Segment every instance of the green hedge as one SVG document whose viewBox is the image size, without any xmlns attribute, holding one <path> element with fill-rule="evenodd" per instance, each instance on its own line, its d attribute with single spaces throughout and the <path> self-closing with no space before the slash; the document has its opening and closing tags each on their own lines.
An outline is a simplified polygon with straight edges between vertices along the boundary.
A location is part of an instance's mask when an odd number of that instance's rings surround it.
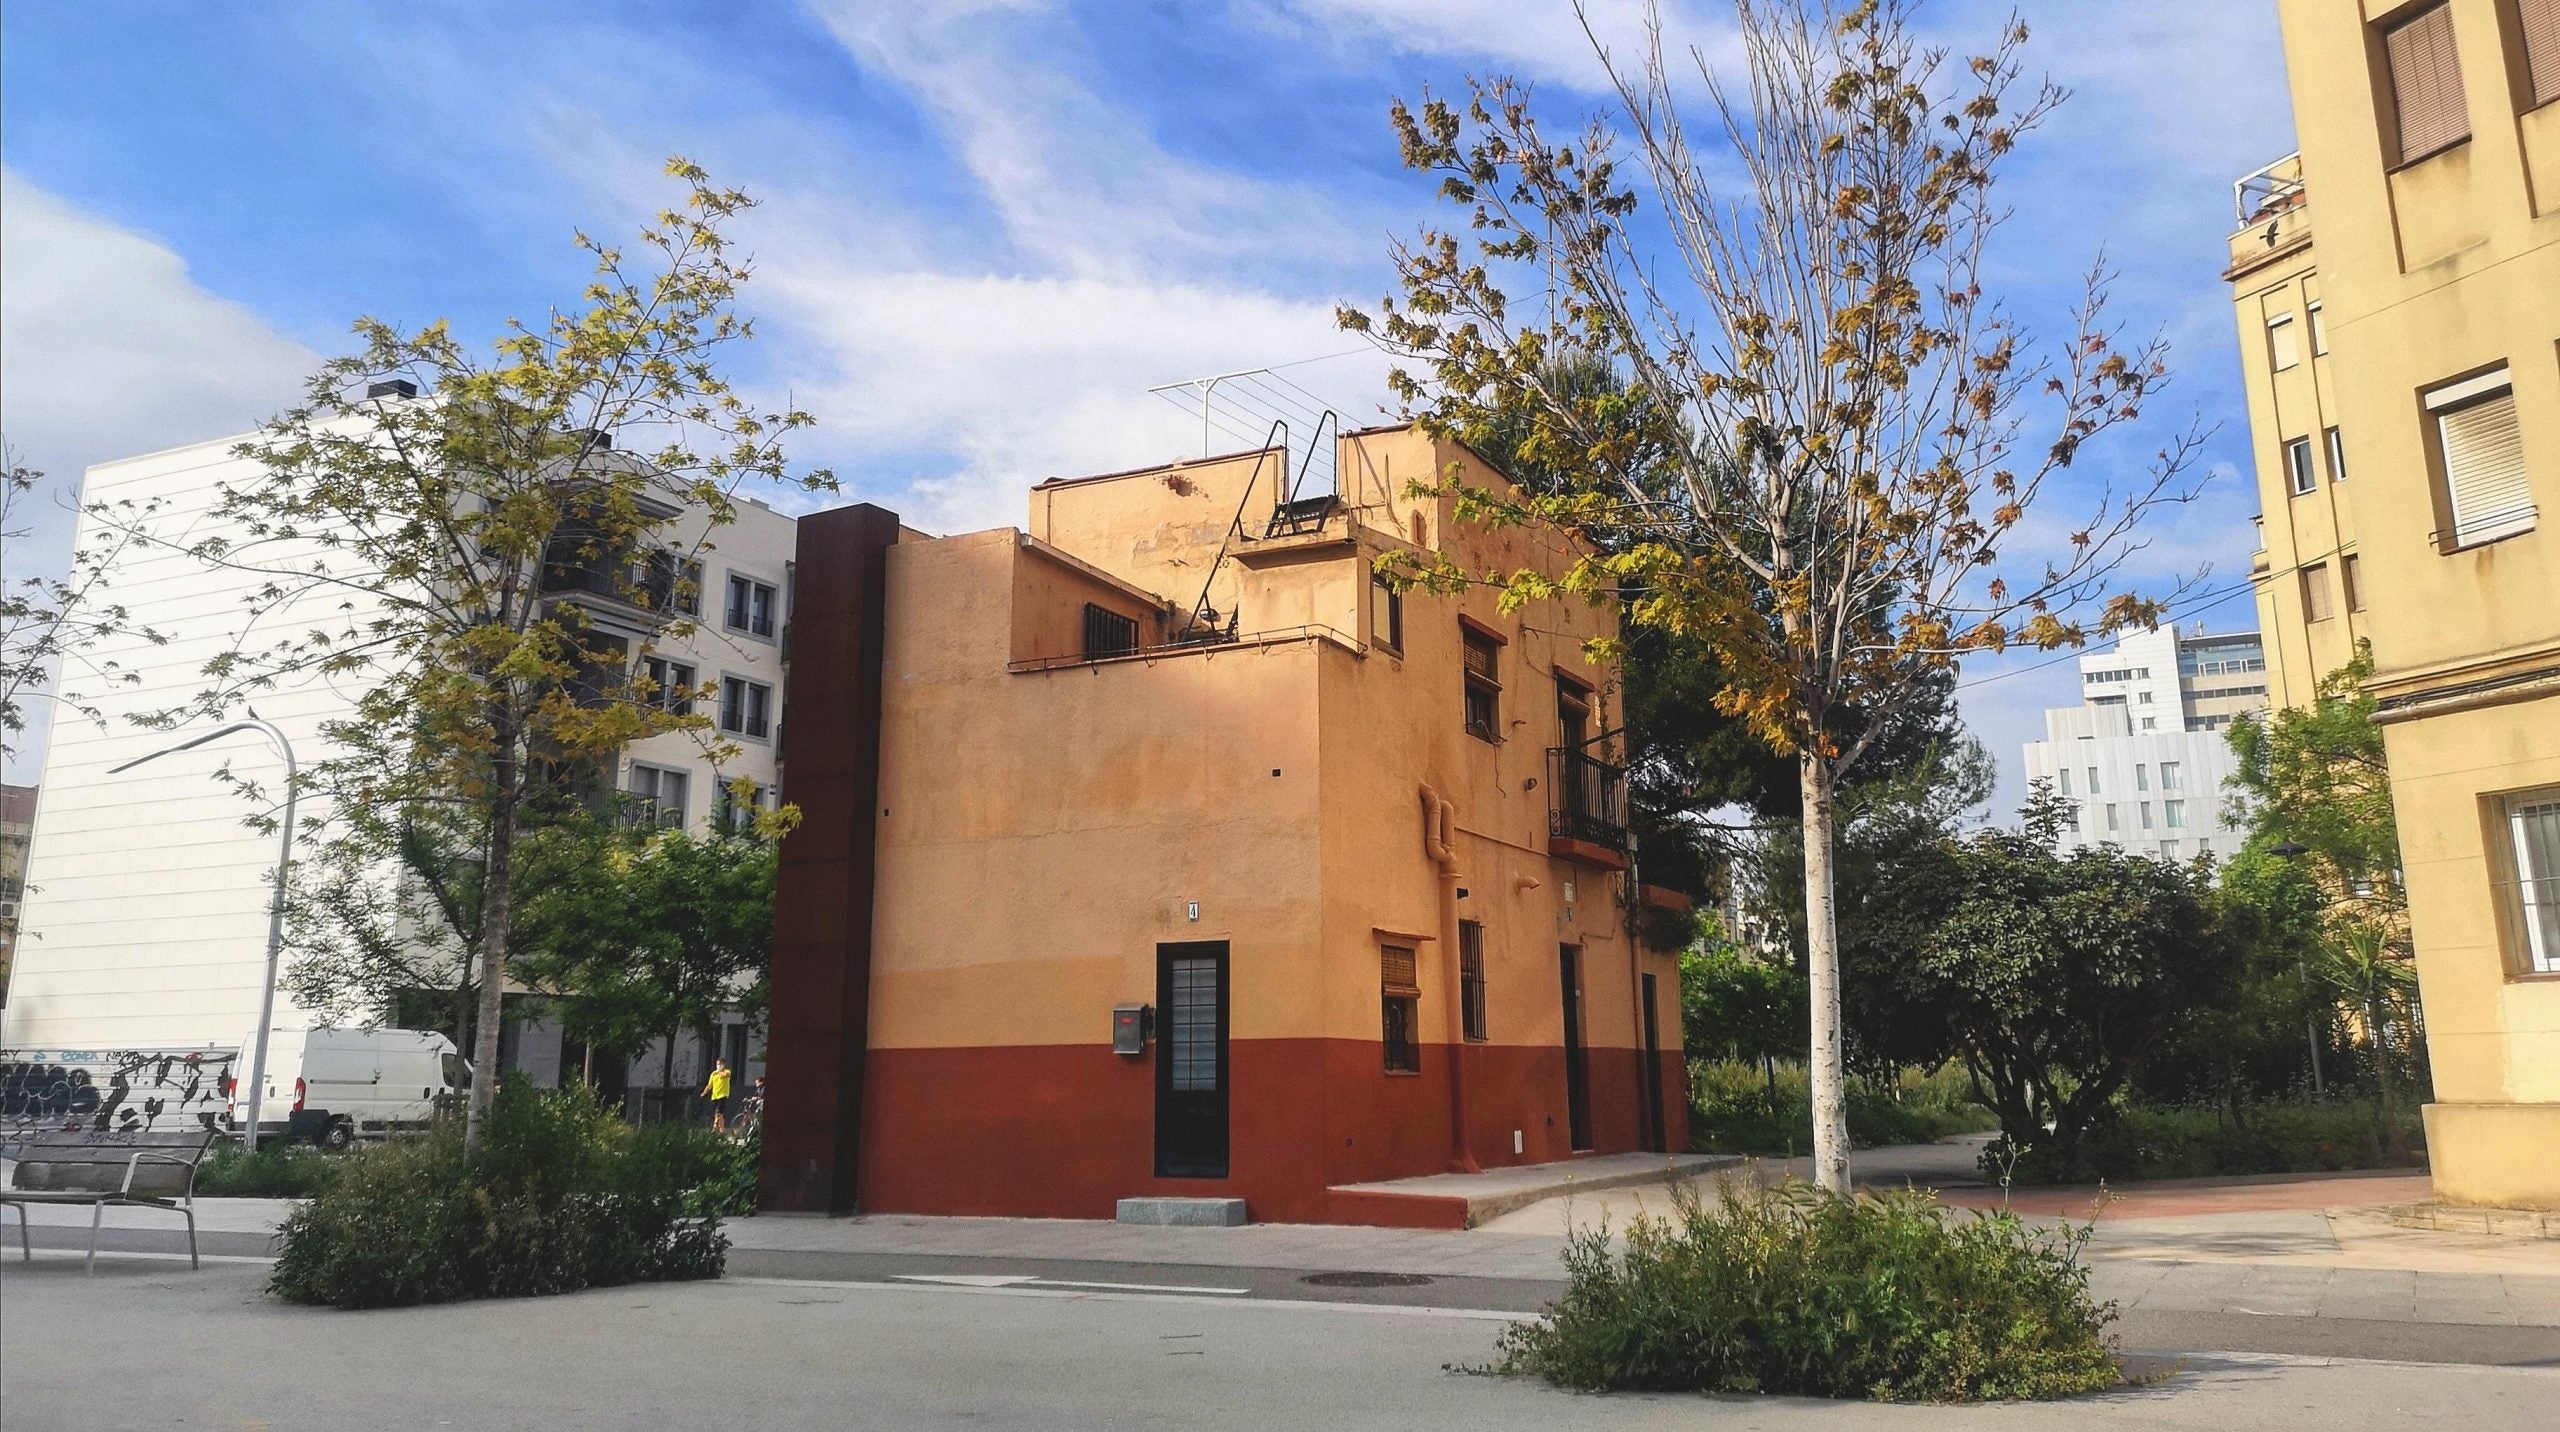
<svg viewBox="0 0 2560 1432">
<path fill-rule="evenodd" d="M 288 1301 L 359 1308 L 568 1292 L 587 1287 L 720 1276 L 728 1243 L 714 1219 L 691 1206 L 700 1155 L 659 1134 L 643 1139 L 581 1090 L 538 1091 L 511 1077 L 497 1094 L 479 1159 L 465 1161 L 459 1120 L 423 1137 L 349 1154 L 318 1195 L 289 1215 L 280 1232 L 281 1253 L 268 1288 Z"/>
<path fill-rule="evenodd" d="M 2396 1153 L 2386 1148 L 2379 1108 L 2374 1102 L 2293 1100 L 2245 1103 L 2233 1114 L 2217 1107 L 2132 1107 L 2090 1130 L 2070 1157 L 2051 1150 L 2029 1150 L 2009 1171 L 2006 1149 L 1998 1143 L 1984 1153 L 1983 1171 L 2020 1185 L 2276 1174 L 2425 1166 L 2423 1122 L 2413 1110 L 2400 1112 L 2400 1147 Z"/>
<path fill-rule="evenodd" d="M 1495 1371 L 1534 1375 L 1574 1389 L 1737 1392 L 1948 1402 L 2066 1396 L 2110 1387 L 2121 1375 L 2106 1328 L 2114 1305 L 2093 1302 L 2081 1253 L 2086 1227 L 2038 1228 L 2009 1215 L 1951 1212 L 1919 1192 L 1842 1199 L 1792 1184 L 1756 1197 L 1727 1185 L 1712 1204 L 1684 1192 L 1671 1219 L 1634 1222 L 1620 1251 L 1603 1228 L 1575 1234 L 1566 1248 L 1568 1287 L 1541 1321 L 1515 1324 L 1501 1336 Z"/>
<path fill-rule="evenodd" d="M 198 1169 L 195 1191 L 201 1197 L 309 1198 L 321 1191 L 341 1160 L 314 1148 L 273 1140 L 262 1143 L 253 1154 L 237 1143 L 218 1147 Z"/>
<path fill-rule="evenodd" d="M 1780 1065 L 1776 1071 L 1774 1100 L 1766 1071 L 1759 1065 L 1724 1060 L 1702 1060 L 1691 1063 L 1692 1145 L 1696 1151 L 1791 1156 L 1811 1152 L 1810 1096 L 1806 1071 L 1799 1065 Z M 1890 1085 L 1854 1077 L 1848 1090 L 1851 1144 L 1860 1148 L 1927 1143 L 1959 1133 L 1983 1131 L 1997 1126 L 1990 1112 L 1971 1102 L 1962 1071 L 1950 1066 L 1933 1072 L 1906 1071 Z"/>
</svg>

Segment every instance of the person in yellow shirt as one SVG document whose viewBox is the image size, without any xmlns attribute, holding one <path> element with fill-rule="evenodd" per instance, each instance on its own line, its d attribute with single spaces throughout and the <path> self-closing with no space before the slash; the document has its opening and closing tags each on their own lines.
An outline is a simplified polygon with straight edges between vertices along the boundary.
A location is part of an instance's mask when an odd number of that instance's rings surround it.
<svg viewBox="0 0 2560 1432">
<path fill-rule="evenodd" d="M 725 1114 L 732 1083 L 732 1074 L 725 1060 L 716 1057 L 702 1094 L 710 1103 L 712 1114 L 712 1129 L 716 1132 L 726 1132 Z"/>
</svg>

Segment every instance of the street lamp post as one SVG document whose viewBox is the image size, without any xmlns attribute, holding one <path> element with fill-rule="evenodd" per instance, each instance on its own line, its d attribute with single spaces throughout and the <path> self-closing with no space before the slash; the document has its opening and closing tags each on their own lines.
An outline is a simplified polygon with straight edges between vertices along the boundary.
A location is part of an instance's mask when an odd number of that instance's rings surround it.
<svg viewBox="0 0 2560 1432">
<path fill-rule="evenodd" d="M 121 773 L 156 759 L 199 747 L 229 734 L 245 730 L 259 731 L 275 746 L 283 762 L 285 774 L 283 815 L 270 911 L 265 970 L 251 1060 L 249 1109 L 243 1140 L 251 1153 L 257 1148 L 274 1000 L 279 973 L 298 790 L 297 767 L 289 738 L 271 722 L 254 718 L 233 722 L 179 744 L 163 748 L 112 768 L 110 774 Z"/>
</svg>

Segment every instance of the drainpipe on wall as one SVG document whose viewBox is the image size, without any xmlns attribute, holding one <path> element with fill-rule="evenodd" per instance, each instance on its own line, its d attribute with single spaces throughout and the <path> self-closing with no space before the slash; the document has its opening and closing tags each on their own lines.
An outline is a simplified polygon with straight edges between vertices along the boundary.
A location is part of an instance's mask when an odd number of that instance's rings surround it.
<svg viewBox="0 0 2560 1432">
<path fill-rule="evenodd" d="M 1445 958 L 1449 1027 L 1449 1097 L 1452 1150 L 1450 1171 L 1468 1173 L 1482 1171 L 1468 1143 L 1464 1080 L 1463 978 L 1459 947 L 1458 890 L 1461 877 L 1454 848 L 1454 808 L 1426 782 L 1419 785 L 1425 852 L 1438 868 L 1440 888 L 1440 939 Z"/>
</svg>

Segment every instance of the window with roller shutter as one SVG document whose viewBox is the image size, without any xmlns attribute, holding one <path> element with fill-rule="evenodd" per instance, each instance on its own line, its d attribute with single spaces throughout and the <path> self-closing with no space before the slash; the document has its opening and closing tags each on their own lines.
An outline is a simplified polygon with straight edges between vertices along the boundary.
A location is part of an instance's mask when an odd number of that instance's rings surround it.
<svg viewBox="0 0 2560 1432">
<path fill-rule="evenodd" d="M 2385 30 L 2383 47 L 2391 92 L 2397 144 L 2396 164 L 2408 164 L 2469 139 L 2470 128 L 2455 42 L 2452 12 L 2449 4 L 2437 4 Z"/>
<path fill-rule="evenodd" d="M 2451 526 L 2447 548 L 2467 547 L 2532 530 L 2538 518 L 2528 479 L 2525 447 L 2508 369 L 2502 368 L 2427 393 L 2425 403 L 2435 430 L 2437 454 Z"/>
<path fill-rule="evenodd" d="M 2533 107 L 2560 100 L 2560 0 L 2517 0 L 2517 13 Z"/>
</svg>

